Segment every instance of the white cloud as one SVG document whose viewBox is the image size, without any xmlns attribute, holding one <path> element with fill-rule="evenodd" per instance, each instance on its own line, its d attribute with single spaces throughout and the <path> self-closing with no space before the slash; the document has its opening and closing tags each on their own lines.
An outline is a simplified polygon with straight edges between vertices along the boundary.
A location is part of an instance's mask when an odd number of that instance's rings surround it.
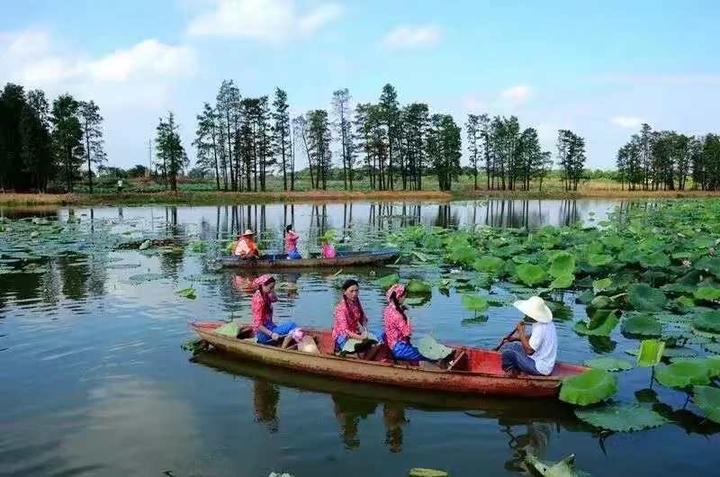
<svg viewBox="0 0 720 477">
<path fill-rule="evenodd" d="M 81 52 L 59 52 L 54 50 L 50 36 L 43 32 L 20 32 L 11 34 L 7 33 L 0 35 L 0 72 L 3 76 L 31 87 L 50 87 L 68 82 L 88 84 L 95 82 L 125 82 L 133 80 L 145 81 L 192 74 L 195 70 L 196 61 L 194 51 L 188 47 L 166 45 L 154 39 L 145 40 L 126 49 L 119 49 L 109 54 L 96 58 L 91 58 Z"/>
<path fill-rule="evenodd" d="M 415 26 L 398 26 L 392 29 L 383 37 L 382 42 L 385 46 L 391 49 L 406 49 L 427 46 L 437 43 L 441 36 L 441 30 L 436 25 L 417 25 Z"/>
<path fill-rule="evenodd" d="M 294 36 L 313 33 L 320 29 L 340 16 L 342 12 L 341 6 L 332 3 L 322 4 L 312 9 L 301 12 L 297 7 L 294 0 L 216 0 L 213 10 L 202 13 L 192 20 L 188 28 L 188 33 L 197 36 L 213 36 L 246 37 L 264 41 L 277 42 L 282 41 Z"/>
<path fill-rule="evenodd" d="M 644 121 L 643 119 L 637 117 L 627 116 L 616 116 L 610 119 L 610 121 L 613 124 L 619 126 L 623 128 L 631 129 L 635 129 L 639 128 Z"/>
<path fill-rule="evenodd" d="M 522 103 L 526 101 L 532 96 L 533 92 L 529 86 L 525 85 L 517 85 L 504 90 L 501 94 L 502 98 L 510 101 L 517 104 Z"/>
</svg>

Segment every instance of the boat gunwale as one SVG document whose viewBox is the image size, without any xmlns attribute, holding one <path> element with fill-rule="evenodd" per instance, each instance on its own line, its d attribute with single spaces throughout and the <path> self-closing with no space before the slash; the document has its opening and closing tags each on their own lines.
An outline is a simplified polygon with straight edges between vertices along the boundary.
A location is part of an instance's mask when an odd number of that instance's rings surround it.
<svg viewBox="0 0 720 477">
<path fill-rule="evenodd" d="M 515 377 L 498 374 L 458 370 L 428 369 L 415 366 L 366 360 L 346 358 L 331 354 L 324 353 L 312 354 L 296 350 L 274 347 L 243 339 L 233 338 L 218 334 L 195 323 L 190 323 L 191 327 L 202 337 L 202 333 L 208 334 L 215 338 L 250 349 L 265 350 L 278 353 L 280 356 L 284 353 L 306 357 L 316 360 L 331 360 L 365 366 L 377 366 L 399 370 L 407 370 L 423 374 L 450 375 L 467 378 L 483 378 L 500 379 L 515 382 L 521 381 L 541 383 L 546 384 L 555 383 L 557 387 L 566 376 L 522 375 Z M 456 349 L 464 350 L 471 349 L 489 352 L 494 351 L 462 346 L 451 346 Z M 559 362 L 558 364 L 580 367 L 572 364 Z M 317 332 L 321 330 L 307 329 L 308 333 Z"/>
<path fill-rule="evenodd" d="M 333 258 L 315 257 L 304 258 L 289 260 L 286 258 L 267 258 L 259 257 L 254 260 L 243 260 L 233 255 L 228 257 L 220 257 L 219 262 L 222 267 L 254 268 L 271 267 L 281 268 L 285 267 L 290 268 L 297 268 L 315 266 L 324 266 L 329 267 L 343 265 L 341 266 L 358 265 L 370 265 L 391 260 L 399 256 L 399 251 L 395 250 L 383 250 L 376 252 L 352 252 L 356 255 L 340 255 Z"/>
</svg>

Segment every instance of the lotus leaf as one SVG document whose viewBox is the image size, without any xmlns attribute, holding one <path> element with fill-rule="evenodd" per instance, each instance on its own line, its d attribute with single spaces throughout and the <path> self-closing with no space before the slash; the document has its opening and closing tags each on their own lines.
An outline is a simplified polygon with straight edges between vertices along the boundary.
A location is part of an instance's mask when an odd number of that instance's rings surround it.
<svg viewBox="0 0 720 477">
<path fill-rule="evenodd" d="M 575 269 L 575 256 L 567 252 L 558 252 L 552 259 L 549 271 L 550 275 L 555 278 L 571 276 Z"/>
<path fill-rule="evenodd" d="M 531 454 L 528 454 L 525 458 L 525 463 L 533 473 L 542 477 L 590 477 L 590 474 L 575 469 L 574 461 L 575 457 L 573 454 L 566 457 L 562 460 L 556 463 L 544 463 Z"/>
<path fill-rule="evenodd" d="M 694 264 L 694 269 L 706 271 L 714 275 L 715 277 L 720 278 L 720 257 L 703 257 Z"/>
<path fill-rule="evenodd" d="M 634 309 L 641 311 L 659 311 L 665 306 L 667 299 L 661 290 L 655 289 L 644 283 L 638 283 L 630 286 L 628 290 L 628 300 Z"/>
<path fill-rule="evenodd" d="M 499 274 L 502 270 L 505 264 L 504 260 L 498 257 L 486 255 L 481 257 L 473 263 L 473 268 L 478 271 L 495 275 Z"/>
<path fill-rule="evenodd" d="M 665 386 L 679 388 L 684 388 L 695 385 L 702 385 L 709 384 L 710 380 L 708 367 L 701 363 L 693 361 L 679 361 L 666 366 L 660 366 L 656 368 L 655 376 L 658 382 Z"/>
<path fill-rule="evenodd" d="M 710 287 L 702 287 L 695 290 L 694 294 L 694 298 L 700 300 L 711 301 L 720 300 L 720 288 Z"/>
<path fill-rule="evenodd" d="M 386 275 L 375 280 L 373 283 L 381 288 L 385 289 L 389 289 L 393 285 L 399 282 L 400 278 L 398 274 L 395 273 L 393 274 Z"/>
<path fill-rule="evenodd" d="M 720 424 L 720 389 L 709 386 L 693 386 L 693 401 L 703 412 L 706 418 L 716 423 Z"/>
<path fill-rule="evenodd" d="M 487 310 L 489 307 L 489 303 L 484 297 L 475 295 L 463 295 L 462 300 L 462 304 L 464 308 L 475 312 L 481 312 Z"/>
<path fill-rule="evenodd" d="M 703 366 L 707 368 L 709 377 L 714 378 L 720 376 L 720 356 L 712 356 L 704 358 L 679 358 L 673 359 L 673 363 L 688 362 L 695 363 Z"/>
<path fill-rule="evenodd" d="M 425 468 L 412 468 L 409 473 L 409 477 L 449 477 L 449 474 L 447 472 L 440 470 Z"/>
<path fill-rule="evenodd" d="M 547 276 L 544 269 L 538 265 L 526 263 L 525 264 L 521 264 L 516 267 L 515 272 L 518 278 L 525 284 L 529 286 L 533 286 L 546 280 Z"/>
<path fill-rule="evenodd" d="M 572 286 L 575 279 L 575 276 L 571 274 L 567 275 L 562 275 L 555 278 L 550 284 L 550 289 L 564 289 L 569 288 Z"/>
<path fill-rule="evenodd" d="M 668 257 L 664 253 L 660 252 L 656 252 L 651 254 L 641 256 L 639 259 L 640 264 L 645 268 L 664 268 L 670 266 L 670 261 Z"/>
<path fill-rule="evenodd" d="M 604 291 L 608 289 L 612 286 L 612 279 L 610 278 L 602 278 L 604 279 L 599 279 L 592 282 L 592 285 L 594 293 L 598 293 Z"/>
<path fill-rule="evenodd" d="M 592 267 L 602 267 L 611 263 L 613 260 L 612 256 L 607 255 L 603 254 L 590 254 L 587 258 L 587 263 Z"/>
<path fill-rule="evenodd" d="M 583 335 L 598 336 L 609 336 L 619 322 L 619 320 L 614 310 L 596 310 L 592 319 L 588 322 L 581 321 L 574 324 L 573 329 L 576 333 Z M 591 329 L 590 324 L 594 325 Z"/>
<path fill-rule="evenodd" d="M 637 353 L 637 365 L 641 367 L 652 367 L 657 365 L 662 359 L 665 348 L 665 343 L 662 341 L 652 339 L 650 340 L 644 340 L 640 343 L 640 347 Z"/>
<path fill-rule="evenodd" d="M 431 360 L 440 360 L 445 358 L 453 352 L 453 349 L 438 342 L 430 335 L 425 335 L 418 340 L 415 344 L 418 349 L 423 356 Z"/>
<path fill-rule="evenodd" d="M 694 329 L 703 332 L 716 334 L 720 334 L 720 310 L 715 310 L 709 311 L 700 314 L 693 320 L 692 325 Z"/>
<path fill-rule="evenodd" d="M 636 404 L 624 404 L 614 403 L 609 405 L 584 409 L 576 409 L 575 414 L 579 419 L 592 425 L 595 427 L 616 432 L 626 432 L 637 431 L 660 426 L 668 422 L 665 418 L 656 412 L 646 407 Z"/>
<path fill-rule="evenodd" d="M 419 280 L 411 279 L 407 285 L 407 291 L 408 295 L 426 295 L 432 293 L 432 287 L 429 283 Z"/>
<path fill-rule="evenodd" d="M 651 337 L 659 337 L 662 332 L 662 326 L 658 321 L 648 314 L 640 314 L 636 315 L 630 316 L 623 321 L 621 329 L 622 333 L 629 335 Z"/>
<path fill-rule="evenodd" d="M 189 287 L 177 291 L 177 294 L 182 297 L 190 299 L 195 299 L 196 297 L 196 291 L 193 287 Z"/>
<path fill-rule="evenodd" d="M 612 357 L 600 357 L 592 359 L 586 360 L 583 365 L 612 372 L 628 370 L 632 368 L 632 364 L 626 360 Z"/>
<path fill-rule="evenodd" d="M 617 378 L 605 370 L 597 369 L 590 369 L 578 375 L 563 379 L 559 397 L 562 401 L 582 406 L 586 406 L 600 402 L 614 395 L 617 391 Z"/>
</svg>

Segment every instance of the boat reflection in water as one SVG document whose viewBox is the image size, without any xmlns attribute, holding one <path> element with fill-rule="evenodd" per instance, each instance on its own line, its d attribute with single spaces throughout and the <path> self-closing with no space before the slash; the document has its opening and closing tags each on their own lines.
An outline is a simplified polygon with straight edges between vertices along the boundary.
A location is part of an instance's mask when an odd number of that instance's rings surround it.
<svg viewBox="0 0 720 477">
<path fill-rule="evenodd" d="M 500 431 L 510 439 L 508 443 L 513 452 L 513 459 L 505 465 L 509 468 L 515 468 L 520 465 L 525 454 L 530 448 L 539 453 L 546 447 L 551 429 L 575 431 L 588 429 L 575 419 L 570 407 L 552 399 L 520 399 L 479 397 L 414 391 L 395 387 L 356 383 L 280 369 L 255 363 L 244 363 L 218 351 L 210 351 L 197 354 L 192 361 L 232 375 L 248 377 L 254 381 L 253 397 L 255 420 L 264 424 L 270 432 L 278 432 L 278 407 L 282 386 L 330 395 L 339 427 L 339 437 L 347 449 L 359 448 L 358 430 L 361 422 L 381 410 L 386 433 L 385 442 L 391 452 L 401 452 L 403 445 L 403 428 L 409 422 L 405 410 L 412 409 L 434 412 L 463 411 L 470 417 L 497 420 Z M 528 428 L 525 434 L 516 435 L 519 429 L 518 425 Z"/>
</svg>

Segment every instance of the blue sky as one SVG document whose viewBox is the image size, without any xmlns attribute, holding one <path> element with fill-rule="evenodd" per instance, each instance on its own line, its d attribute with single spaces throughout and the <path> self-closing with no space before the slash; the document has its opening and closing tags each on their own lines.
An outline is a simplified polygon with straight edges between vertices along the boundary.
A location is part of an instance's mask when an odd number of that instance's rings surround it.
<svg viewBox="0 0 720 477">
<path fill-rule="evenodd" d="M 0 0 L 0 83 L 11 81 L 44 89 L 53 96 L 66 91 L 99 104 L 106 120 L 106 147 L 111 164 L 126 167 L 149 160 L 147 148 L 159 116 L 171 110 L 178 115 L 186 148 L 191 152 L 196 116 L 205 101 L 212 101 L 223 78 L 234 79 L 245 97 L 271 93 L 275 86 L 287 89 L 294 114 L 313 108 L 328 108 L 333 89 L 348 87 L 355 101 L 376 101 L 383 83 L 395 84 L 402 102 L 427 101 L 434 111 L 450 113 L 463 123 L 468 112 L 519 116 L 522 125 L 538 128 L 544 147 L 553 153 L 558 128 L 569 128 L 586 137 L 589 166 L 596 168 L 613 167 L 616 151 L 644 120 L 657 129 L 671 129 L 693 134 L 720 131 L 720 64 L 716 59 L 720 40 L 716 32 L 720 1 L 476 1 L 190 0 L 125 0 L 121 2 L 82 0 Z"/>
</svg>

